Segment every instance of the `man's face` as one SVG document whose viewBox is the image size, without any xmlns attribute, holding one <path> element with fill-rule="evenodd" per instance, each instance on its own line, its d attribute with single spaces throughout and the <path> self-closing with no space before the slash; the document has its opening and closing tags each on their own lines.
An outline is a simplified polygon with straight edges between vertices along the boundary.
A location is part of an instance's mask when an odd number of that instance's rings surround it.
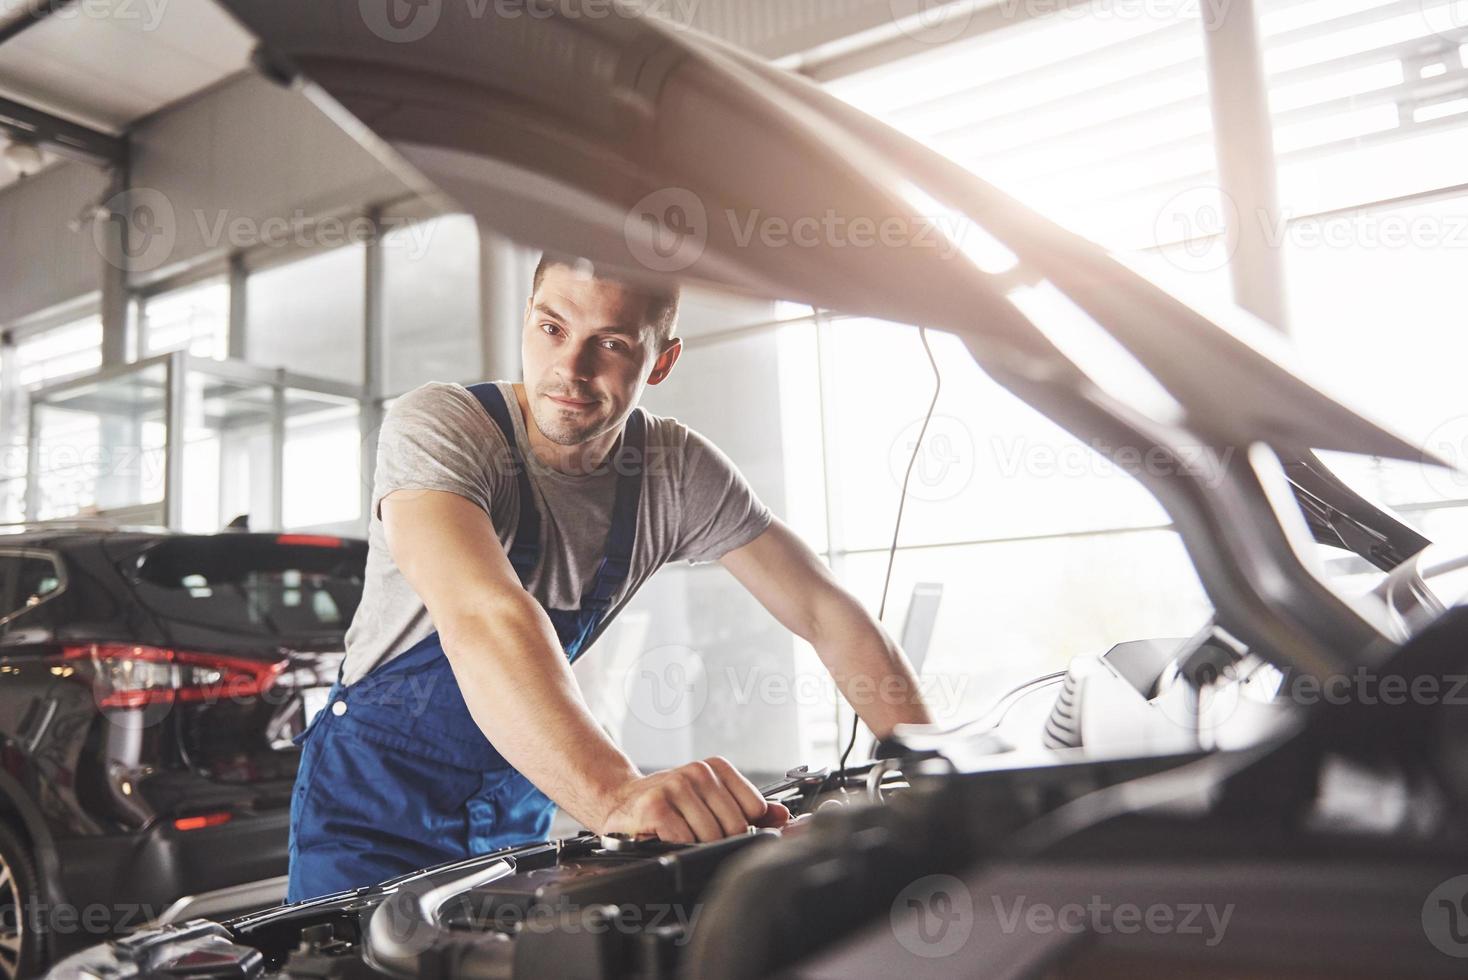
<svg viewBox="0 0 1468 980">
<path fill-rule="evenodd" d="M 647 322 L 647 299 L 613 281 L 580 276 L 568 266 L 552 265 L 546 268 L 539 287 L 528 302 L 522 340 L 522 361 L 527 399 L 538 428 L 550 441 L 566 447 L 584 443 L 620 425 L 635 406 L 645 383 L 658 383 L 672 366 L 666 351 L 660 351 L 654 326 Z"/>
</svg>

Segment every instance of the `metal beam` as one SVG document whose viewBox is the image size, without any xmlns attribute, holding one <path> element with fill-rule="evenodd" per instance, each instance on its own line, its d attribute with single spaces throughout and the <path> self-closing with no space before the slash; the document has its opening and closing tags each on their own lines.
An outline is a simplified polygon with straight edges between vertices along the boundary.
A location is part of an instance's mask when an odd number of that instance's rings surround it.
<svg viewBox="0 0 1468 980">
<path fill-rule="evenodd" d="M 1283 265 L 1280 249 L 1269 240 L 1269 230 L 1278 226 L 1279 210 L 1276 180 L 1277 161 L 1254 0 L 1234 0 L 1216 23 L 1204 25 L 1219 182 L 1229 207 L 1227 232 L 1231 258 L 1230 266 L 1235 302 L 1282 331 L 1288 330 Z"/>
<path fill-rule="evenodd" d="M 128 144 L 126 138 L 107 134 L 12 100 L 0 97 L 0 129 L 12 139 L 29 142 L 56 155 L 98 166 L 125 167 L 128 159 Z"/>
<path fill-rule="evenodd" d="M 39 0 L 9 21 L 0 26 L 0 44 L 3 44 L 44 20 L 52 14 L 69 5 L 73 0 Z"/>
</svg>

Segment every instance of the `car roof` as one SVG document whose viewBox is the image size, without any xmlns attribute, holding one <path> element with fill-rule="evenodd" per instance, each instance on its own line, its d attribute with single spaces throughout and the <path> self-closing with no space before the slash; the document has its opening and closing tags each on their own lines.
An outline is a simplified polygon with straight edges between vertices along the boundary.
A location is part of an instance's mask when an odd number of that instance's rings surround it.
<svg viewBox="0 0 1468 980">
<path fill-rule="evenodd" d="M 211 538 L 238 538 L 242 540 L 255 540 L 281 537 L 283 532 L 267 532 L 225 531 L 209 533 L 191 533 L 153 526 L 101 526 L 85 524 L 70 525 L 59 521 L 57 524 L 40 524 L 0 526 L 0 551 L 10 548 L 50 548 L 59 550 L 90 545 L 104 541 L 133 543 L 150 539 Z M 330 535 L 348 545 L 365 546 L 366 542 L 362 537 L 344 535 Z"/>
</svg>

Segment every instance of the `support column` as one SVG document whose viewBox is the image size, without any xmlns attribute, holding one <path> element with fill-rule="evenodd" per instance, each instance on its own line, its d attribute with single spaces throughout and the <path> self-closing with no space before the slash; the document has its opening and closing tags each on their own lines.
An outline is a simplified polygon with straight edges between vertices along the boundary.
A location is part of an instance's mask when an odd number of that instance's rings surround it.
<svg viewBox="0 0 1468 980">
<path fill-rule="evenodd" d="M 481 379 L 521 381 L 521 339 L 524 307 L 530 293 L 535 257 L 527 259 L 526 251 L 480 224 L 480 301 L 482 332 L 481 337 Z"/>
<path fill-rule="evenodd" d="M 1276 162 L 1267 89 L 1254 0 L 1226 0 L 1212 13 L 1204 12 L 1204 26 L 1220 188 L 1235 207 L 1226 209 L 1230 223 L 1226 233 L 1235 302 L 1284 332 L 1288 330 L 1283 255 L 1269 239 L 1279 220 Z"/>
<path fill-rule="evenodd" d="M 359 446 L 360 532 L 365 538 L 370 528 L 372 495 L 379 433 L 383 415 L 381 407 L 384 390 L 385 356 L 384 259 L 382 240 L 383 228 L 381 212 L 375 212 L 369 216 L 373 226 L 371 236 L 365 247 L 365 274 L 363 396 L 359 402 Z"/>
</svg>

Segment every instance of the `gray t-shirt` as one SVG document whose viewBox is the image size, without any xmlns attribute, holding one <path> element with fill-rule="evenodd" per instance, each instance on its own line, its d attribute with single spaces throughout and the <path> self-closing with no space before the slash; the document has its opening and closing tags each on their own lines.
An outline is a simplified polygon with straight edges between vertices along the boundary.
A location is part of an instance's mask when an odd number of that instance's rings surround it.
<svg viewBox="0 0 1468 980">
<path fill-rule="evenodd" d="M 503 545 L 508 550 L 518 526 L 519 490 L 502 434 L 473 394 L 459 384 L 430 382 L 406 393 L 393 403 L 380 428 L 369 529 L 369 548 L 362 601 L 347 632 L 343 683 L 350 684 L 435 631 L 426 608 L 398 569 L 387 546 L 380 513 L 381 498 L 398 489 L 428 489 L 455 492 L 487 511 Z M 768 527 L 773 517 L 726 455 L 705 438 L 674 419 L 647 414 L 646 457 L 631 574 L 591 640 L 600 634 L 646 579 L 669 561 L 712 561 L 753 540 Z M 575 610 L 603 555 L 618 475 L 609 464 L 586 476 L 566 476 L 539 463 L 530 448 L 523 418 L 511 383 L 497 382 L 509 408 L 521 457 L 525 460 L 541 516 L 541 557 L 527 588 L 544 607 Z"/>
</svg>

